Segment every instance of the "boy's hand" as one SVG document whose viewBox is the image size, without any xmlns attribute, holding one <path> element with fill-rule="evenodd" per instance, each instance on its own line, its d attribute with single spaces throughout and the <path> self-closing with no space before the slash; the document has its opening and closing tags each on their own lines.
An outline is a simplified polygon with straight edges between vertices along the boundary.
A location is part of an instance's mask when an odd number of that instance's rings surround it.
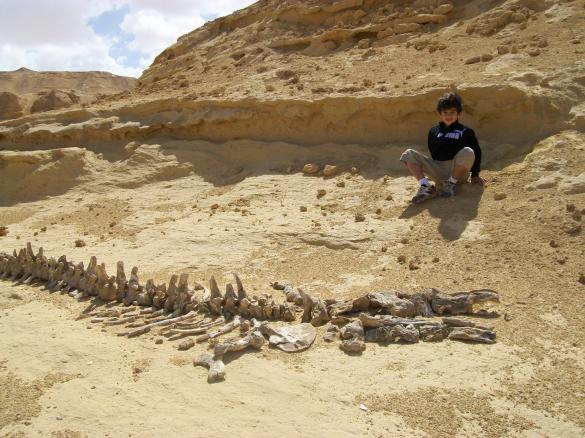
<svg viewBox="0 0 585 438">
<path fill-rule="evenodd" d="M 479 176 L 474 176 L 472 177 L 471 178 L 471 183 L 474 184 L 478 184 L 482 186 L 486 186 L 487 185 L 487 181 L 483 178 Z"/>
</svg>

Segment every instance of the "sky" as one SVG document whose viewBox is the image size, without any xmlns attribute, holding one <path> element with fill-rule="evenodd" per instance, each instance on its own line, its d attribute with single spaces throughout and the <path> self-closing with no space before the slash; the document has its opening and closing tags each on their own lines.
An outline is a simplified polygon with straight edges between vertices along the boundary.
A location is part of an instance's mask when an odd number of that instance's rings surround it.
<svg viewBox="0 0 585 438">
<path fill-rule="evenodd" d="M 11 71 L 23 67 L 39 71 L 107 71 L 119 75 L 139 77 L 161 51 L 175 42 L 178 37 L 193 30 L 208 21 L 228 14 L 252 4 L 256 0 L 0 0 L 0 71 Z"/>
</svg>

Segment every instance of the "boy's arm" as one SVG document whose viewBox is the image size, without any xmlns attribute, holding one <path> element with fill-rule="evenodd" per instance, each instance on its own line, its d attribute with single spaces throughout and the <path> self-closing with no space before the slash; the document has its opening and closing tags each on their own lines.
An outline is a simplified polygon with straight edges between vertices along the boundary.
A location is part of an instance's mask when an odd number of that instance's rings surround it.
<svg viewBox="0 0 585 438">
<path fill-rule="evenodd" d="M 475 155 L 475 160 L 473 165 L 471 169 L 471 177 L 478 177 L 481 169 L 481 164 L 482 152 L 477 139 L 473 130 L 471 129 L 465 129 L 463 139 L 466 147 L 470 147 L 474 151 Z"/>
</svg>

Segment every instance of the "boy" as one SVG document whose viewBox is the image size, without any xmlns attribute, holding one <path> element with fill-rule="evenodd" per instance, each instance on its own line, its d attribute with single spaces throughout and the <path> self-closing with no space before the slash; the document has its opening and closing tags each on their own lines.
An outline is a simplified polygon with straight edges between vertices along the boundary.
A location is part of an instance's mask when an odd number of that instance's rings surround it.
<svg viewBox="0 0 585 438">
<path fill-rule="evenodd" d="M 462 100 L 458 94 L 450 92 L 446 94 L 438 100 L 437 109 L 441 120 L 439 124 L 431 128 L 428 135 L 428 146 L 431 158 L 424 155 L 412 149 L 408 149 L 401 155 L 400 159 L 408 168 L 411 174 L 419 181 L 420 187 L 417 193 L 412 199 L 412 203 L 418 203 L 439 195 L 445 197 L 452 197 L 455 193 L 455 185 L 466 183 L 471 172 L 471 182 L 476 184 L 485 185 L 486 181 L 479 176 L 481 161 L 481 150 L 473 130 L 459 123 L 458 118 L 462 111 Z M 434 181 L 442 187 L 438 193 L 436 187 L 431 184 L 425 173 Z"/>
</svg>

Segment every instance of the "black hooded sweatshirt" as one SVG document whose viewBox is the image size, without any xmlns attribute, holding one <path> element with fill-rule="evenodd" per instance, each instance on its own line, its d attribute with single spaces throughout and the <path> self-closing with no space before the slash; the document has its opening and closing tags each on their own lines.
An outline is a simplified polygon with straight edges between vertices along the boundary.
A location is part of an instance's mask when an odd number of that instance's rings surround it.
<svg viewBox="0 0 585 438">
<path fill-rule="evenodd" d="M 471 170 L 471 176 L 478 176 L 480 171 L 481 161 L 481 150 L 474 132 L 472 129 L 465 126 L 457 121 L 447 127 L 442 121 L 430 129 L 428 136 L 428 147 L 433 160 L 442 161 L 452 160 L 459 151 L 465 147 L 470 147 L 475 152 L 475 160 Z"/>
</svg>

